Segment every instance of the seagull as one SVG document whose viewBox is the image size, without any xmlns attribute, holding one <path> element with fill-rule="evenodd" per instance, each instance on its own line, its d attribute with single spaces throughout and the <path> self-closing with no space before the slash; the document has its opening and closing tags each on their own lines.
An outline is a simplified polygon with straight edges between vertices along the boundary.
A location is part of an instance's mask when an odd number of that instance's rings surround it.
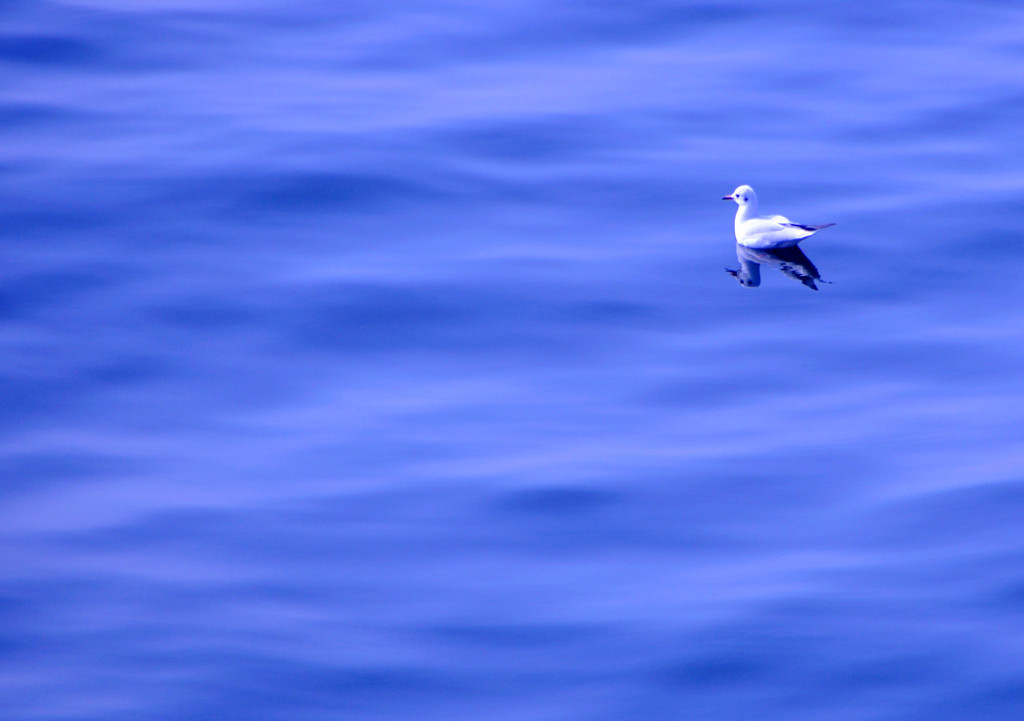
<svg viewBox="0 0 1024 721">
<path fill-rule="evenodd" d="M 821 225 L 807 225 L 795 223 L 780 215 L 768 216 L 758 216 L 758 200 L 755 191 L 749 185 L 741 185 L 735 189 L 731 195 L 724 196 L 722 200 L 733 200 L 739 205 L 735 218 L 735 234 L 737 242 L 741 245 L 752 248 L 780 248 L 791 247 L 820 230 L 836 224 L 832 223 Z"/>
</svg>

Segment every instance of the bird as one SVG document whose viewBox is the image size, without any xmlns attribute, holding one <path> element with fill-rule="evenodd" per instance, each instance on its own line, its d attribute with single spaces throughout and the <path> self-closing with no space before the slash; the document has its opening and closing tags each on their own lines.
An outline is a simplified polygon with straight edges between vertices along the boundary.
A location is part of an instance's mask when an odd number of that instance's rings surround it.
<svg viewBox="0 0 1024 721">
<path fill-rule="evenodd" d="M 824 228 L 831 227 L 834 223 L 819 225 L 809 225 L 794 223 L 782 215 L 766 216 L 758 215 L 758 198 L 753 188 L 748 185 L 741 185 L 734 190 L 732 194 L 724 196 L 722 200 L 733 200 L 739 205 L 735 218 L 735 234 L 737 243 L 746 247 L 763 249 L 792 247 Z"/>
</svg>

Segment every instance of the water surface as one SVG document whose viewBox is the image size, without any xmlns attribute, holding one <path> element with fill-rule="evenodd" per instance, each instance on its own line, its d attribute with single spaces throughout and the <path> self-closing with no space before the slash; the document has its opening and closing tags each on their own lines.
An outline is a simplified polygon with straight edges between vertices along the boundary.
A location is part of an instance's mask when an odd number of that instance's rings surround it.
<svg viewBox="0 0 1024 721">
<path fill-rule="evenodd" d="M 1024 487 L 1021 248 L 1024 10 L 1008 2 L 833 3 L 551 2 L 292 2 L 71 0 L 5 3 L 0 10 L 0 224 L 5 250 L 0 279 L 0 620 L 0 707 L 10 719 L 72 719 L 1008 719 L 1024 714 Z M 742 182 L 757 187 L 763 210 L 810 223 L 838 223 L 802 245 L 825 280 L 817 294 L 768 267 L 758 288 L 742 288 L 722 270 L 736 267 L 731 206 L 718 199 Z"/>
</svg>

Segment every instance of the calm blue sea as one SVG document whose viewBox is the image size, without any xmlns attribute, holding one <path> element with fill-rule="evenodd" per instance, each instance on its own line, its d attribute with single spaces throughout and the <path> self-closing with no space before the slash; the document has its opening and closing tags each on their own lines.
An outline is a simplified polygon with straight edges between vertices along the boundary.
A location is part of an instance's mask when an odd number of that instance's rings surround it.
<svg viewBox="0 0 1024 721">
<path fill-rule="evenodd" d="M 1024 4 L 1008 0 L 703 2 L 660 0 L 4 0 L 0 14 L 0 717 L 14 721 L 662 721 L 1002 721 L 1024 717 Z M 744 182 L 757 188 L 763 210 L 807 223 L 837 223 L 801 245 L 822 278 L 815 291 L 789 266 L 763 262 L 759 288 L 735 282 L 734 206 L 719 199 Z"/>
</svg>

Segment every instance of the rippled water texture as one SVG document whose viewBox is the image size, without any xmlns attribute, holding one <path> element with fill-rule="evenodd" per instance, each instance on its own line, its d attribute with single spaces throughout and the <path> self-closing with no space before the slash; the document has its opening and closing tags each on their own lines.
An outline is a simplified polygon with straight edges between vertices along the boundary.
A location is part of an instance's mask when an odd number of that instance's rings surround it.
<svg viewBox="0 0 1024 721">
<path fill-rule="evenodd" d="M 541 2 L 141 0 L 10 1 L 0 5 L 0 571 L 0 709 L 4 718 L 34 721 L 215 719 L 494 720 L 750 719 L 875 721 L 1000 720 L 1024 717 L 1024 302 L 1020 208 L 1024 198 L 1024 8 L 1013 2 Z M 759 287 L 741 287 L 728 192 L 743 182 L 758 189 L 762 211 L 833 226 L 801 244 L 808 263 L 758 259 Z"/>
</svg>

